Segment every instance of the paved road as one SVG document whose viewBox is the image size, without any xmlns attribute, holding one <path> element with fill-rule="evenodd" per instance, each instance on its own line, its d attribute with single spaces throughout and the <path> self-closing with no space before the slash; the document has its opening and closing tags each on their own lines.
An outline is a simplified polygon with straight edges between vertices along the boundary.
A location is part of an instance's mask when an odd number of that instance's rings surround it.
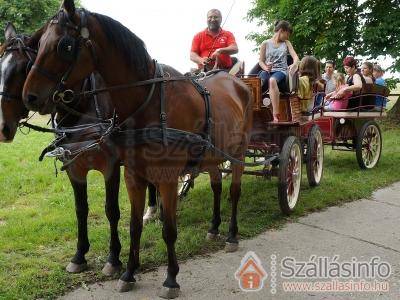
<svg viewBox="0 0 400 300">
<path fill-rule="evenodd" d="M 179 299 L 310 299 L 400 299 L 400 182 L 390 187 L 378 191 L 369 199 L 354 202 L 338 207 L 333 207 L 322 212 L 311 214 L 298 220 L 298 222 L 288 224 L 281 230 L 270 230 L 251 240 L 241 241 L 239 251 L 235 253 L 218 252 L 206 257 L 197 258 L 181 264 L 178 280 L 181 286 L 181 294 Z M 368 283 L 376 280 L 389 283 L 389 291 L 379 292 L 343 292 L 339 293 L 329 292 L 283 292 L 283 282 L 294 282 L 294 279 L 284 280 L 281 276 L 281 272 L 289 273 L 289 268 L 282 269 L 281 262 L 287 256 L 300 261 L 308 262 L 313 254 L 319 257 L 328 257 L 330 263 L 334 256 L 338 255 L 338 262 L 351 261 L 353 257 L 356 262 L 369 261 L 376 256 L 380 259 L 377 263 L 388 262 L 391 266 L 391 276 L 386 279 L 379 278 L 365 279 Z M 157 293 L 165 277 L 166 267 L 161 267 L 157 271 L 136 275 L 137 282 L 133 291 L 121 295 L 115 291 L 116 281 L 93 284 L 86 289 L 81 288 L 61 298 L 63 299 L 157 299 Z M 245 292 L 240 289 L 234 275 L 240 264 L 242 259 L 248 251 L 255 251 L 268 275 L 263 289 L 258 292 Z M 276 255 L 276 261 L 278 266 L 276 280 L 276 295 L 271 294 L 271 255 Z M 379 266 L 385 274 L 385 264 Z M 286 260 L 286 267 L 293 260 Z M 311 270 L 308 264 L 306 270 Z M 354 279 L 359 282 L 364 279 Z M 350 279 L 339 279 L 342 281 Z"/>
</svg>

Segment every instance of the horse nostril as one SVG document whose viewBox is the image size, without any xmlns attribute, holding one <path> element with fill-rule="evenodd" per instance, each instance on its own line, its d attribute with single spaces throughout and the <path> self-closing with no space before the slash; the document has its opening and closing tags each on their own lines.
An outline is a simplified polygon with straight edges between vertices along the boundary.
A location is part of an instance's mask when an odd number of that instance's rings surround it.
<svg viewBox="0 0 400 300">
<path fill-rule="evenodd" d="M 29 103 L 33 103 L 37 101 L 38 97 L 34 95 L 30 94 L 28 94 L 27 99 L 27 100 Z"/>
</svg>

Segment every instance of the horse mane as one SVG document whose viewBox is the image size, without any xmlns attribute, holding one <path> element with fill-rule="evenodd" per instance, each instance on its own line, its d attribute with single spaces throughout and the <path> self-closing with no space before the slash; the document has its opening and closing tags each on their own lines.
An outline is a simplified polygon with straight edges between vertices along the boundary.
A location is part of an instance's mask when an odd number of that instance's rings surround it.
<svg viewBox="0 0 400 300">
<path fill-rule="evenodd" d="M 127 28 L 119 22 L 107 16 L 101 14 L 95 13 L 91 13 L 96 19 L 98 21 L 111 45 L 118 45 L 117 49 L 121 51 L 129 66 L 134 67 L 139 70 L 146 75 L 148 75 L 148 63 L 150 59 L 150 55 L 148 53 L 144 42 Z"/>
</svg>

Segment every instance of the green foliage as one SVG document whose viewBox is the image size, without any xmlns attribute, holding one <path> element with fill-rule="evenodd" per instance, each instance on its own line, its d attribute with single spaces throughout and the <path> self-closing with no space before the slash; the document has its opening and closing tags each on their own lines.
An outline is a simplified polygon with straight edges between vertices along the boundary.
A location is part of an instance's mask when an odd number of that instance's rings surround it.
<svg viewBox="0 0 400 300">
<path fill-rule="evenodd" d="M 62 1 L 58 0 L 0 0 L 0 29 L 4 29 L 8 22 L 12 22 L 16 28 L 18 32 L 29 34 L 39 29 L 46 21 L 48 19 L 55 14 L 58 10 Z M 2 33 L 0 37 L 0 42 L 4 42 L 4 36 Z M 75 1 L 78 5 L 80 1 Z"/>
<path fill-rule="evenodd" d="M 249 20 L 257 20 L 260 25 L 266 26 L 266 31 L 262 34 L 250 34 L 249 37 L 259 43 L 266 38 L 271 37 L 273 32 L 273 24 L 275 20 L 284 19 L 292 23 L 294 32 L 290 39 L 299 55 L 313 54 L 319 58 L 334 59 L 339 63 L 346 55 L 364 55 L 370 58 L 376 58 L 380 55 L 390 55 L 397 60 L 392 68 L 400 71 L 400 0 L 384 0 L 380 1 L 372 0 L 336 0 L 332 1 L 306 0 L 301 1 L 293 0 L 255 0 L 253 7 L 248 14 Z"/>
<path fill-rule="evenodd" d="M 390 69 L 400 71 L 400 0 L 365 0 L 360 6 L 363 11 L 362 18 L 366 20 L 365 25 L 362 29 L 363 37 L 362 35 L 363 41 L 362 54 L 374 58 L 380 55 L 390 55 L 396 60 Z"/>
<path fill-rule="evenodd" d="M 390 90 L 392 90 L 396 89 L 397 84 L 400 83 L 400 80 L 397 78 L 392 77 L 390 78 L 385 79 L 387 86 Z"/>
</svg>

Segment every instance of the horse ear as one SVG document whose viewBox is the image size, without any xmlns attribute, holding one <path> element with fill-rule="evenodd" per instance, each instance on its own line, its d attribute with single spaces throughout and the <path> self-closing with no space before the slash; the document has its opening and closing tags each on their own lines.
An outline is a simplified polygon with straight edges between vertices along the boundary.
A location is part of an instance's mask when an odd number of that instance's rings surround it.
<svg viewBox="0 0 400 300">
<path fill-rule="evenodd" d="M 72 20 L 75 14 L 75 9 L 76 11 L 74 0 L 64 0 L 62 4 L 62 6 L 68 14 L 69 18 Z"/>
<path fill-rule="evenodd" d="M 7 23 L 4 33 L 5 33 L 5 39 L 8 40 L 10 38 L 12 38 L 16 36 L 17 34 L 16 28 L 14 26 L 10 21 L 9 23 Z"/>
</svg>

